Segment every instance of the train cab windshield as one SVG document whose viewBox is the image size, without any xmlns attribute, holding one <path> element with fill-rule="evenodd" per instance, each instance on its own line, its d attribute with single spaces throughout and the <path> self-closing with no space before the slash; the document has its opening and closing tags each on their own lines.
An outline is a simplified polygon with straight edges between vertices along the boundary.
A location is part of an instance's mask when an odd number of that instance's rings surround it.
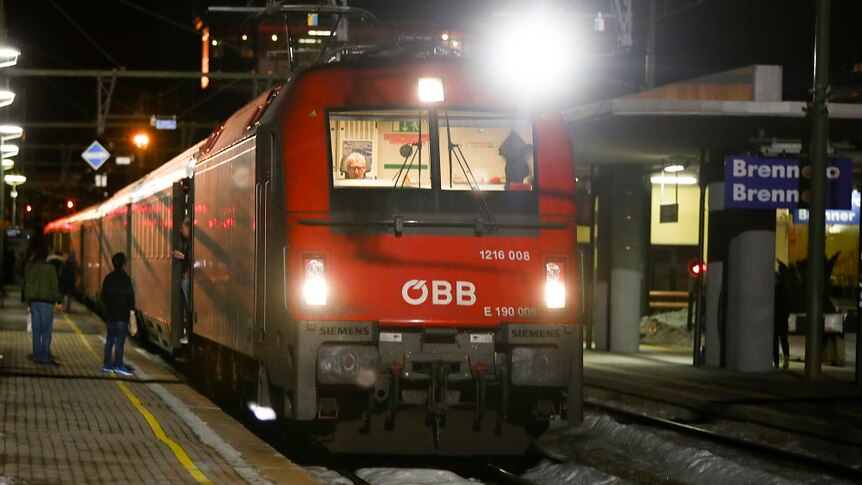
<svg viewBox="0 0 862 485">
<path fill-rule="evenodd" d="M 512 114 L 458 110 L 381 109 L 375 110 L 332 111 L 328 114 L 330 137 L 331 188 L 330 193 L 332 215 L 337 218 L 390 220 L 394 217 L 474 221 L 477 217 L 487 221 L 503 218 L 536 218 L 538 206 L 533 124 L 530 119 Z"/>
<path fill-rule="evenodd" d="M 458 111 L 428 111 L 389 110 L 375 111 L 333 112 L 329 117 L 333 179 L 334 188 L 378 188 L 429 189 L 473 191 L 533 190 L 535 168 L 533 164 L 532 123 L 526 119 L 496 114 Z"/>
</svg>

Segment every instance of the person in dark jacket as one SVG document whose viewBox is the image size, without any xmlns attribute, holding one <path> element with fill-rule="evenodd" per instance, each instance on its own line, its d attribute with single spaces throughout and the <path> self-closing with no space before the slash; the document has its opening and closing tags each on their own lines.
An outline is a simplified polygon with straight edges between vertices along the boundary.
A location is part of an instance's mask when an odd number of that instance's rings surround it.
<svg viewBox="0 0 862 485">
<path fill-rule="evenodd" d="M 23 292 L 28 303 L 32 322 L 33 363 L 58 366 L 52 356 L 51 349 L 54 309 L 55 303 L 59 303 L 61 299 L 56 271 L 52 265 L 46 262 L 48 252 L 46 248 L 40 246 L 36 251 L 33 265 L 27 270 Z M 62 303 L 59 310 L 63 310 Z"/>
<path fill-rule="evenodd" d="M 104 277 L 101 293 L 102 306 L 104 311 L 104 317 L 107 327 L 107 336 L 104 349 L 104 359 L 103 372 L 113 372 L 125 376 L 133 375 L 131 371 L 125 367 L 123 358 L 126 330 L 130 320 L 130 315 L 135 307 L 135 294 L 131 279 L 124 269 L 126 261 L 126 253 L 118 252 L 112 256 L 113 271 Z"/>
<path fill-rule="evenodd" d="M 72 313 L 72 301 L 74 297 L 78 272 L 78 268 L 75 251 L 70 251 L 69 255 L 60 268 L 59 273 L 59 284 L 61 293 L 63 297 L 63 304 L 67 313 Z"/>
</svg>

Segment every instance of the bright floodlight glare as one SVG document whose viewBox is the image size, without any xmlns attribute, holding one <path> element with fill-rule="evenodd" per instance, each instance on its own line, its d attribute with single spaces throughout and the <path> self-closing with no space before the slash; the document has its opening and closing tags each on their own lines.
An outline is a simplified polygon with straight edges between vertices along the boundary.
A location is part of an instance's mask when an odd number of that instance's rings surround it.
<svg viewBox="0 0 862 485">
<path fill-rule="evenodd" d="M 2 46 L 0 49 L 0 68 L 9 67 L 16 65 L 19 54 L 20 56 L 20 51 L 14 48 L 6 46 Z"/>
<path fill-rule="evenodd" d="M 577 23 L 569 20 L 565 11 L 558 9 L 549 9 L 503 15 L 500 22 L 489 22 L 482 41 L 481 50 L 486 51 L 484 55 L 489 61 L 487 74 L 500 83 L 507 92 L 529 98 L 553 98 L 570 91 L 577 78 L 573 74 L 576 69 L 583 69 L 584 52 L 588 50 L 587 41 Z"/>
<path fill-rule="evenodd" d="M 10 106 L 14 101 L 15 97 L 15 93 L 11 91 L 5 90 L 0 90 L 0 107 Z"/>
<path fill-rule="evenodd" d="M 697 178 L 692 176 L 669 176 L 660 175 L 656 176 L 652 176 L 650 180 L 652 184 L 682 185 L 693 185 L 697 183 Z"/>
<path fill-rule="evenodd" d="M 0 139 L 5 140 L 9 140 L 18 138 L 23 135 L 23 128 L 19 126 L 13 125 L 0 125 Z"/>
<path fill-rule="evenodd" d="M 19 151 L 19 146 L 12 144 L 7 144 L 3 143 L 5 144 L 0 144 L 0 154 L 3 158 L 14 157 L 18 155 Z"/>
<path fill-rule="evenodd" d="M 423 102 L 440 102 L 444 101 L 444 91 L 442 79 L 438 78 L 418 78 L 418 92 L 419 100 Z"/>
</svg>

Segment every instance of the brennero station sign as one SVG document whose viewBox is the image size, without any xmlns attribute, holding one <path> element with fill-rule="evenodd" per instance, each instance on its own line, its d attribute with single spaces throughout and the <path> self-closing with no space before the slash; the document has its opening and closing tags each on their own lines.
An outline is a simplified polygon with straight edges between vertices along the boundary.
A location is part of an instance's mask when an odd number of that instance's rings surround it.
<svg viewBox="0 0 862 485">
<path fill-rule="evenodd" d="M 726 156 L 725 161 L 725 206 L 729 208 L 770 209 L 807 207 L 810 199 L 810 166 L 792 158 L 765 158 L 753 156 Z M 826 170 L 826 208 L 831 209 L 849 210 L 851 205 L 852 179 L 852 161 L 848 158 L 828 159 Z"/>
</svg>

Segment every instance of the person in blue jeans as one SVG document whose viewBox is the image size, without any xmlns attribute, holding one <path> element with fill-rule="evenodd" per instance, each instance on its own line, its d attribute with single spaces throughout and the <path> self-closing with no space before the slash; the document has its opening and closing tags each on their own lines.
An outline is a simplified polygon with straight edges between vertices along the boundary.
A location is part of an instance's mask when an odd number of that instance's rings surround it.
<svg viewBox="0 0 862 485">
<path fill-rule="evenodd" d="M 34 264 L 29 268 L 26 274 L 22 297 L 28 302 L 32 325 L 33 362 L 38 364 L 59 366 L 51 354 L 51 348 L 53 325 L 54 307 L 61 299 L 56 271 L 52 265 L 46 262 L 48 251 L 46 247 L 38 247 L 35 252 Z M 59 311 L 63 311 L 62 303 Z"/>
<path fill-rule="evenodd" d="M 107 336 L 104 351 L 103 372 L 114 372 L 121 375 L 128 376 L 133 375 L 131 371 L 125 367 L 123 355 L 127 329 L 130 319 L 130 315 L 135 307 L 135 294 L 130 276 L 125 272 L 126 256 L 122 251 L 112 255 L 112 264 L 115 269 L 104 278 L 101 293 L 103 316 L 107 326 Z"/>
</svg>

